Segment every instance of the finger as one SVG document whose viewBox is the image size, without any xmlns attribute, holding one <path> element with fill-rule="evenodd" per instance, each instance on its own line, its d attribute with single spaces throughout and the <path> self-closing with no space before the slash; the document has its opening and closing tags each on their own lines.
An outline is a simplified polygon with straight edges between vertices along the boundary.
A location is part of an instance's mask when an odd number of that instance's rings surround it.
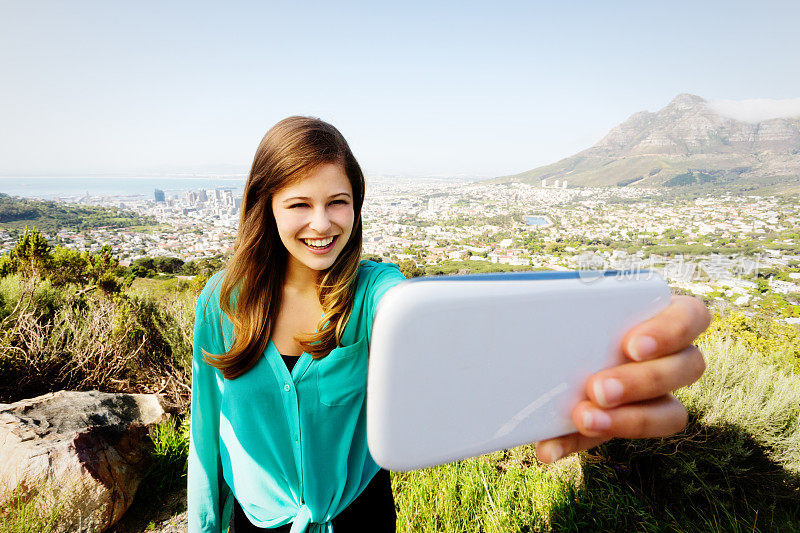
<svg viewBox="0 0 800 533">
<path fill-rule="evenodd" d="M 695 338 L 708 327 L 711 321 L 711 315 L 704 303 L 696 297 L 681 295 L 673 295 L 669 306 L 655 316 L 632 328 L 623 338 L 622 345 L 630 358 L 636 361 L 642 361 L 677 352 L 690 345 Z"/>
<path fill-rule="evenodd" d="M 648 361 L 627 363 L 594 374 L 586 383 L 586 392 L 590 400 L 600 407 L 606 408 L 660 397 L 668 393 L 697 381 L 704 372 L 706 365 L 702 352 L 695 346 L 690 346 L 679 352 Z"/>
<path fill-rule="evenodd" d="M 642 402 L 624 405 L 610 409 L 600 409 L 591 402 L 587 401 L 580 402 L 572 412 L 572 419 L 579 432 L 590 437 L 652 438 L 665 436 L 673 434 L 684 428 L 688 422 L 688 414 L 686 409 L 671 393 L 658 398 Z"/>
<path fill-rule="evenodd" d="M 597 437 L 589 437 L 576 432 L 568 435 L 536 443 L 535 452 L 538 459 L 542 462 L 550 464 L 566 456 L 576 452 L 592 448 L 610 439 L 607 438 Z"/>
</svg>

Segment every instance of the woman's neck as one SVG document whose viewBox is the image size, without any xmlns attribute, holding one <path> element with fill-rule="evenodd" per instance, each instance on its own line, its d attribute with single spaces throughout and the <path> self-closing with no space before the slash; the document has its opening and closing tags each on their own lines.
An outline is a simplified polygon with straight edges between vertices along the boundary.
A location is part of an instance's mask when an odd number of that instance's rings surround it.
<svg viewBox="0 0 800 533">
<path fill-rule="evenodd" d="M 295 259 L 293 256 L 289 255 L 287 261 L 286 270 L 286 274 L 284 282 L 284 290 L 288 289 L 296 293 L 316 294 L 320 272 L 310 268 Z"/>
</svg>

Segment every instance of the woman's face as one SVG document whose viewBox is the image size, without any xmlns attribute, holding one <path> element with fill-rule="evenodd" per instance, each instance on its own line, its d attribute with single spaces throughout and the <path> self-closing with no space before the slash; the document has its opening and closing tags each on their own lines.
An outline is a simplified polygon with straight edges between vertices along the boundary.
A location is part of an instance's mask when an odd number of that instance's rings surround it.
<svg viewBox="0 0 800 533">
<path fill-rule="evenodd" d="M 272 198 L 272 207 L 280 238 L 289 253 L 290 266 L 304 266 L 313 270 L 321 271 L 331 267 L 348 241 L 354 225 L 353 191 L 349 180 L 343 168 L 336 164 L 324 164 L 314 170 L 304 180 L 279 190 Z"/>
</svg>

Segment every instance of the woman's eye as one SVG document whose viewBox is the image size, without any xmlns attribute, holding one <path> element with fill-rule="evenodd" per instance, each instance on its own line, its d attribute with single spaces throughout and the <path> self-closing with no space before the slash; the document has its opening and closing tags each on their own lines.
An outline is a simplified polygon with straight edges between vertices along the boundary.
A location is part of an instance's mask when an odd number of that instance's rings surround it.
<svg viewBox="0 0 800 533">
<path fill-rule="evenodd" d="M 308 203 L 298 203 L 290 205 L 289 204 L 288 208 L 304 207 L 308 207 Z M 336 200 L 329 203 L 332 204 L 346 204 L 349 203 L 345 200 Z"/>
</svg>

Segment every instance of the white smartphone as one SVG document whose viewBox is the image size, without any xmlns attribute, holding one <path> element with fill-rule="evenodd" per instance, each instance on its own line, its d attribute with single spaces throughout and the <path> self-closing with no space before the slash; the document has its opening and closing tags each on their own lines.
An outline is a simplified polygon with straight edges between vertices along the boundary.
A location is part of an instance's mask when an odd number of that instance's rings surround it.
<svg viewBox="0 0 800 533">
<path fill-rule="evenodd" d="M 378 465 L 393 471 L 405 471 L 433 466 L 574 432 L 570 411 L 584 396 L 585 381 L 593 373 L 626 361 L 621 345 L 622 336 L 633 326 L 657 314 L 670 303 L 670 288 L 657 272 L 647 270 L 632 272 L 610 271 L 535 272 L 413 278 L 390 289 L 379 302 L 372 328 L 367 384 L 367 429 L 369 450 Z"/>
</svg>

